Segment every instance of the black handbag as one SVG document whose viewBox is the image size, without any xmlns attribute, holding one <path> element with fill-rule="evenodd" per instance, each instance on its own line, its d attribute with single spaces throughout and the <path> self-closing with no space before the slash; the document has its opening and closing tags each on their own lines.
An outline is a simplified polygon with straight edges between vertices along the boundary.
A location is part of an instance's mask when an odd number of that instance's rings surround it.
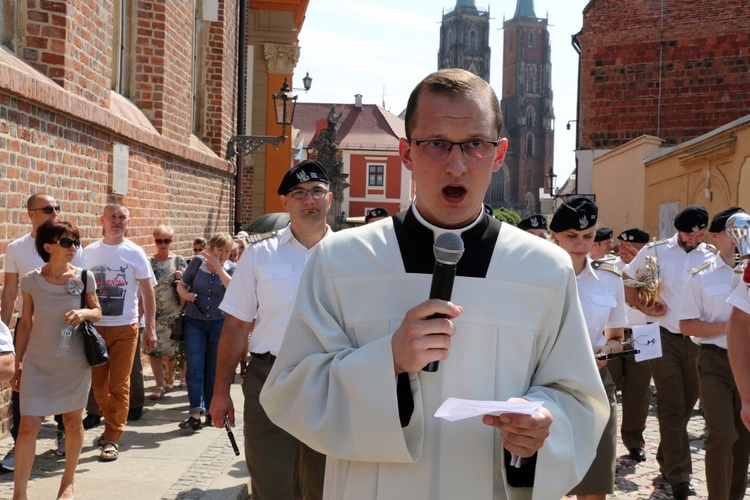
<svg viewBox="0 0 750 500">
<path fill-rule="evenodd" d="M 170 336 L 170 340 L 176 342 L 180 342 L 184 341 L 184 322 L 185 314 L 184 303 L 179 314 L 175 319 Z"/>
<path fill-rule="evenodd" d="M 82 335 L 85 355 L 90 366 L 98 366 L 107 363 L 109 359 L 107 348 L 103 339 L 90 321 L 86 320 L 77 326 L 77 331 Z M 81 298 L 81 308 L 86 308 L 87 278 L 87 271 L 82 269 L 82 274 L 83 288 Z"/>
</svg>

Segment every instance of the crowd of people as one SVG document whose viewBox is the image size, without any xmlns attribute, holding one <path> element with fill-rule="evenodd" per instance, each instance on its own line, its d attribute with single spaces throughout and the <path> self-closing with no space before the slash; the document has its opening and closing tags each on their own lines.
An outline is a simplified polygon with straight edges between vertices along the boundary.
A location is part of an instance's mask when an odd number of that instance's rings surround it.
<svg viewBox="0 0 750 500">
<path fill-rule="evenodd" d="M 710 499 L 744 498 L 750 448 L 750 352 L 743 343 L 750 332 L 750 300 L 727 226 L 743 209 L 729 206 L 710 217 L 704 206 L 687 206 L 674 219 L 675 234 L 658 241 L 638 227 L 615 233 L 603 225 L 595 202 L 586 196 L 568 196 L 551 215 L 531 215 L 515 227 L 495 219 L 482 203 L 492 175 L 503 163 L 508 141 L 500 137 L 503 121 L 497 96 L 485 81 L 463 70 L 441 70 L 423 79 L 409 97 L 399 153 L 418 190 L 407 211 L 391 215 L 383 208 L 367 210 L 365 227 L 334 233 L 325 221 L 332 201 L 327 170 L 315 160 L 305 160 L 287 171 L 276 192 L 291 221 L 286 228 L 259 236 L 219 234 L 193 241 L 194 258 L 187 260 L 171 251 L 174 229 L 162 224 L 153 229 L 155 252 L 151 258 L 127 237 L 128 207 L 111 202 L 102 209 L 103 238 L 83 248 L 77 227 L 59 218 L 60 206 L 47 194 L 35 194 L 27 200 L 32 232 L 8 246 L 1 309 L 4 328 L 18 307 L 14 352 L 7 327 L 0 332 L 0 375 L 12 378 L 15 451 L 15 498 L 23 498 L 34 458 L 36 436 L 45 415 L 58 416 L 58 453 L 67 457 L 58 498 L 72 498 L 84 427 L 104 418 L 100 460 L 116 461 L 128 417 L 133 417 L 133 382 L 141 379 L 139 338 L 154 373 L 155 386 L 148 398 L 159 401 L 176 388 L 177 365 L 185 378 L 189 403 L 187 418 L 178 424 L 184 431 L 235 423 L 235 406 L 229 391 L 239 365 L 243 378 L 244 449 L 254 500 L 286 498 L 559 498 L 602 499 L 614 492 L 617 429 L 616 392 L 621 391 L 623 416 L 619 434 L 633 462 L 646 461 L 644 432 L 654 378 L 660 438 L 656 459 L 676 499 L 694 495 L 687 424 L 700 397 L 706 425 L 706 476 Z M 534 412 L 506 411 L 456 423 L 434 417 L 437 408 L 450 397 L 481 401 L 534 402 Z M 435 239 L 449 231 L 463 242 L 449 301 L 427 295 L 437 279 Z M 91 320 L 108 346 L 110 361 L 102 366 L 88 367 L 77 326 Z M 622 350 L 638 347 L 637 327 L 658 322 L 661 355 L 641 363 Z M 182 310 L 184 341 L 173 341 L 172 329 Z M 87 404 L 90 383 L 96 409 Z M 715 246 L 703 242 L 708 233 Z"/>
</svg>

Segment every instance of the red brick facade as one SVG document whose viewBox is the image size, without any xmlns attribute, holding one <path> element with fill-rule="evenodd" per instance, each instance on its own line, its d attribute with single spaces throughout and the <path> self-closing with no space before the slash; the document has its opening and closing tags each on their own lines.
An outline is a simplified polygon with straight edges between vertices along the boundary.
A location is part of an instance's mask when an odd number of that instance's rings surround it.
<svg viewBox="0 0 750 500">
<path fill-rule="evenodd" d="M 62 205 L 61 219 L 74 222 L 81 229 L 84 245 L 102 236 L 97 218 L 104 203 L 119 200 L 131 209 L 130 237 L 150 254 L 154 251 L 151 232 L 158 223 L 174 226 L 176 234 L 173 250 L 188 257 L 193 237 L 232 231 L 235 187 L 233 166 L 224 160 L 227 141 L 233 134 L 236 113 L 235 64 L 237 0 L 219 0 L 218 22 L 201 20 L 199 87 L 198 121 L 193 118 L 193 3 L 170 0 L 131 2 L 132 79 L 130 102 L 112 90 L 113 0 L 19 0 L 17 44 L 11 48 L 15 55 L 0 49 L 0 202 L 5 209 L 0 212 L 0 267 L 4 268 L 4 254 L 9 242 L 30 230 L 24 202 L 32 192 L 47 192 Z M 128 146 L 128 190 L 125 196 L 112 193 L 114 142 Z M 1 434 L 7 433 L 8 389 L 4 387 L 0 406 Z M 200 136 L 193 135 L 194 123 L 199 123 Z"/>
<path fill-rule="evenodd" d="M 645 134 L 653 135 L 665 139 L 666 145 L 682 143 L 750 113 L 750 3 L 742 1 L 707 0 L 697 5 L 684 1 L 592 0 L 585 9 L 582 31 L 577 35 L 581 50 L 579 117 L 579 149 L 611 149 Z"/>
</svg>

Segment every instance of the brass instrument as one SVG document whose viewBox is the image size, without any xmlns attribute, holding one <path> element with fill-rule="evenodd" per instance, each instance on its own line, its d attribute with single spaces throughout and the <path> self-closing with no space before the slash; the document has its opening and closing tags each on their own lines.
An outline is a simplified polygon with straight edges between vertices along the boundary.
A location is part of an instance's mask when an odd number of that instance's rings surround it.
<svg viewBox="0 0 750 500">
<path fill-rule="evenodd" d="M 658 301 L 659 297 L 661 282 L 658 261 L 655 256 L 647 256 L 644 261 L 645 267 L 643 271 L 638 270 L 636 273 L 636 279 L 642 284 L 638 289 L 639 300 L 645 307 L 651 307 Z"/>
<path fill-rule="evenodd" d="M 745 269 L 743 280 L 750 287 L 750 266 L 748 266 L 748 260 L 750 260 L 750 215 L 740 212 L 731 216 L 727 221 L 725 228 L 726 232 L 732 240 L 739 253 L 737 257 L 738 263 Z"/>
</svg>

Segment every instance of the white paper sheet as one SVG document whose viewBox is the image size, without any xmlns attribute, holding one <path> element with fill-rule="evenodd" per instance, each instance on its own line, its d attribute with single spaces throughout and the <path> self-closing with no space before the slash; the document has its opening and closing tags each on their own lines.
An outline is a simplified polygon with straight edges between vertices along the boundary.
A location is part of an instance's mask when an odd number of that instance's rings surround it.
<svg viewBox="0 0 750 500">
<path fill-rule="evenodd" d="M 662 353 L 661 340 L 659 327 L 659 323 L 653 323 L 646 325 L 632 326 L 632 347 L 640 350 L 640 353 L 635 355 L 636 362 L 639 362 L 661 357 Z"/>
<path fill-rule="evenodd" d="M 533 415 L 540 415 L 534 410 L 543 405 L 543 402 L 534 402 L 484 401 L 460 399 L 449 397 L 438 409 L 434 416 L 440 418 L 453 422 L 464 419 L 489 414 L 496 416 L 505 413 L 513 413 Z"/>
</svg>

